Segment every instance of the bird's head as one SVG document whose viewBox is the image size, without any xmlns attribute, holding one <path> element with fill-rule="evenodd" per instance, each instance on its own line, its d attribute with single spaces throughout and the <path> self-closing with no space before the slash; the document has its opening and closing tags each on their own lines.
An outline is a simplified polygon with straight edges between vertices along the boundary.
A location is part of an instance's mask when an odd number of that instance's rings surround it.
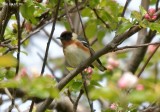
<svg viewBox="0 0 160 112">
<path fill-rule="evenodd" d="M 60 37 L 56 38 L 59 39 L 62 41 L 65 41 L 76 40 L 78 36 L 77 34 L 69 31 L 65 31 L 61 33 Z"/>
</svg>

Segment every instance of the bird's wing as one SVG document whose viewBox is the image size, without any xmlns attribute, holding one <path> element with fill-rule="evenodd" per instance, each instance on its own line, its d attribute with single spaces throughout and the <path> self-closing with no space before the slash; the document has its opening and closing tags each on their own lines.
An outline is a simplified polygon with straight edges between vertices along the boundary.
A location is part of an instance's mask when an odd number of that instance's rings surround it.
<svg viewBox="0 0 160 112">
<path fill-rule="evenodd" d="M 85 39 L 84 37 L 78 36 L 78 38 L 77 38 L 85 47 L 89 48 L 90 47 L 90 50 L 91 54 L 94 54 L 95 52 L 90 46 Z M 92 66 L 91 64 L 90 67 L 94 68 L 93 64 Z M 100 61 L 99 58 L 98 60 Z"/>
<path fill-rule="evenodd" d="M 90 47 L 90 50 L 91 54 L 95 54 L 95 52 L 90 46 L 85 39 L 84 37 L 78 36 L 78 38 L 77 39 L 85 46 L 89 48 Z M 102 64 L 99 58 L 98 60 L 97 58 L 97 61 L 101 66 Z M 90 66 L 93 67 L 93 65 Z"/>
<path fill-rule="evenodd" d="M 84 46 L 89 47 L 89 45 L 85 39 L 86 38 L 84 38 L 80 36 L 79 35 L 77 39 L 84 45 Z"/>
</svg>

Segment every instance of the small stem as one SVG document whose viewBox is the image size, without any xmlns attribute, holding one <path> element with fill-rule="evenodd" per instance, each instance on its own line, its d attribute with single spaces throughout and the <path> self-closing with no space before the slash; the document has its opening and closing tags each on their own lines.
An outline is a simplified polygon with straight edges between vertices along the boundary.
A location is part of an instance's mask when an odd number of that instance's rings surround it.
<svg viewBox="0 0 160 112">
<path fill-rule="evenodd" d="M 93 106 L 93 102 L 91 101 L 89 97 L 88 92 L 86 81 L 85 75 L 82 71 L 81 74 L 83 83 L 84 91 L 87 97 L 88 102 L 91 110 L 91 112 L 94 112 Z"/>
<path fill-rule="evenodd" d="M 84 92 L 82 89 L 81 89 L 76 101 L 74 104 L 73 111 L 76 112 L 77 110 L 78 103 L 80 99 Z"/>
<path fill-rule="evenodd" d="M 156 3 L 156 11 L 158 11 L 159 1 L 160 0 L 157 0 Z"/>
<path fill-rule="evenodd" d="M 121 14 L 121 17 L 124 17 L 124 15 L 128 6 L 131 1 L 132 0 L 126 0 L 126 1 L 125 5 Z"/>
<path fill-rule="evenodd" d="M 140 76 L 149 62 L 150 60 L 153 56 L 160 46 L 160 45 L 158 45 L 151 55 L 150 55 L 144 65 L 140 71 L 137 75 L 137 77 L 141 77 Z"/>
<path fill-rule="evenodd" d="M 73 24 L 73 23 L 70 16 L 68 12 L 67 4 L 64 0 L 64 4 L 66 13 L 67 19 L 70 25 L 72 32 L 76 32 L 75 31 Z"/>
<path fill-rule="evenodd" d="M 116 48 L 112 51 L 115 51 L 113 52 L 126 49 L 133 48 L 145 47 L 151 45 L 160 45 L 160 42 L 156 42 L 154 43 L 149 43 L 137 45 L 129 46 L 127 46 Z"/>
</svg>

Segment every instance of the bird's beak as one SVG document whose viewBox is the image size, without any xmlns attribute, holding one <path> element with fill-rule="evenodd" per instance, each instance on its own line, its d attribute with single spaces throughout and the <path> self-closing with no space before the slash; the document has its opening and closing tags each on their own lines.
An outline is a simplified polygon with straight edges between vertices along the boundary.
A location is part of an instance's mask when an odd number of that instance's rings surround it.
<svg viewBox="0 0 160 112">
<path fill-rule="evenodd" d="M 62 39 L 62 37 L 58 37 L 55 39 Z"/>
</svg>

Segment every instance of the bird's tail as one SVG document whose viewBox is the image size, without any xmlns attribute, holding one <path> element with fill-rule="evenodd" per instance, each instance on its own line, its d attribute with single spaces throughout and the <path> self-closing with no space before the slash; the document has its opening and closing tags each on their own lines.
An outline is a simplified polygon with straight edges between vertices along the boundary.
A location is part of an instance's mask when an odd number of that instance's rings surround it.
<svg viewBox="0 0 160 112">
<path fill-rule="evenodd" d="M 108 69 L 102 65 L 98 65 L 97 67 L 99 70 L 103 72 L 104 71 Z"/>
<path fill-rule="evenodd" d="M 94 62 L 93 61 L 93 65 L 97 67 L 99 70 L 103 72 L 103 71 L 107 70 L 107 68 L 103 66 L 99 59 L 97 60 Z"/>
</svg>

